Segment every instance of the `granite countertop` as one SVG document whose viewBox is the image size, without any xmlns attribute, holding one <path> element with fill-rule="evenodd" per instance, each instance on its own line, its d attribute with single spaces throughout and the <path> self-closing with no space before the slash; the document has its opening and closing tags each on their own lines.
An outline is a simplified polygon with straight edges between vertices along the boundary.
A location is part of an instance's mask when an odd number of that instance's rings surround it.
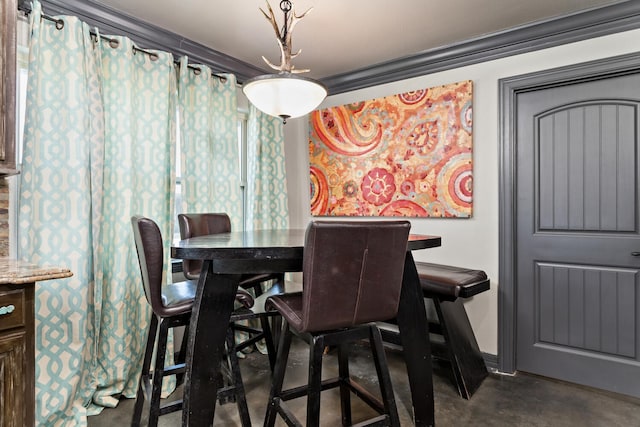
<svg viewBox="0 0 640 427">
<path fill-rule="evenodd" d="M 51 266 L 42 266 L 9 258 L 0 258 L 0 284 L 6 284 L 10 283 L 15 284 L 29 283 L 46 280 L 70 277 L 74 274 L 68 268 L 64 268 Z"/>
</svg>

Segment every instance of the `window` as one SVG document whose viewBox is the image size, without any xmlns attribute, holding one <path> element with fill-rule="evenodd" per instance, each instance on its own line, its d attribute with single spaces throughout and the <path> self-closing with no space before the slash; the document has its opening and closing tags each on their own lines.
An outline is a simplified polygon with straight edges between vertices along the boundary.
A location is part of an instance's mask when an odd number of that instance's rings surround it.
<svg viewBox="0 0 640 427">
<path fill-rule="evenodd" d="M 173 239 L 176 240 L 181 240 L 179 226 L 177 219 L 177 215 L 182 212 L 182 193 L 181 170 L 181 147 L 179 110 L 176 109 L 176 159 L 176 180 L 175 189 L 174 212 L 173 220 L 174 218 Z"/>
<path fill-rule="evenodd" d="M 240 183 L 242 195 L 242 219 L 241 223 L 244 231 L 247 227 L 246 221 L 247 219 L 247 159 L 247 131 L 248 111 L 239 109 L 238 118 L 238 133 L 239 155 Z"/>
<path fill-rule="evenodd" d="M 16 63 L 17 67 L 16 80 L 16 169 L 21 170 L 22 154 L 26 100 L 26 93 L 28 73 L 28 41 L 29 25 L 28 20 L 24 14 L 19 13 L 17 24 L 17 42 Z M 20 183 L 20 175 L 8 177 L 9 187 L 9 256 L 13 258 L 17 258 L 17 241 L 18 237 L 17 232 L 17 224 Z"/>
<path fill-rule="evenodd" d="M 239 160 L 240 180 L 240 184 L 242 196 L 242 218 L 241 223 L 243 228 L 246 229 L 246 213 L 247 209 L 246 205 L 247 201 L 246 193 L 247 171 L 247 128 L 248 112 L 240 107 L 238 110 L 237 131 Z M 178 133 L 176 139 L 176 151 L 177 155 L 176 168 L 176 183 L 175 194 L 174 217 L 174 229 L 173 236 L 174 240 L 180 240 L 180 234 L 179 225 L 177 221 L 177 215 L 182 212 L 182 189 L 180 155 L 180 138 L 179 119 L 176 119 L 176 127 Z"/>
</svg>

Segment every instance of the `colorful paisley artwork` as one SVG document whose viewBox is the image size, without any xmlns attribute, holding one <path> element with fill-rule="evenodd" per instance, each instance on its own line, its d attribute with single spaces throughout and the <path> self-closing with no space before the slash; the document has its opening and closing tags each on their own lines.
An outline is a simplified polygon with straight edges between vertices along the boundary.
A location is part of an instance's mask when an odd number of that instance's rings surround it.
<svg viewBox="0 0 640 427">
<path fill-rule="evenodd" d="M 319 110 L 311 113 L 309 142 L 311 210 L 313 216 L 328 216 L 453 217 L 466 218 L 472 215 L 473 186 L 472 165 L 472 81 L 464 81 L 438 87 L 416 90 L 396 95 Z"/>
</svg>

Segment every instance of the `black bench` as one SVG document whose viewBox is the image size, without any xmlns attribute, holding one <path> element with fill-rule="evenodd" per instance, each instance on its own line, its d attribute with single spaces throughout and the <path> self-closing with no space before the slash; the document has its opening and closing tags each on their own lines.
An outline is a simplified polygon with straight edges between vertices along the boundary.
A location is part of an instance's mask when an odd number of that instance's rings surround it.
<svg viewBox="0 0 640 427">
<path fill-rule="evenodd" d="M 429 333 L 437 336 L 431 338 L 432 354 L 434 358 L 450 361 L 455 381 L 460 395 L 468 400 L 482 383 L 488 372 L 464 307 L 462 300 L 490 289 L 490 282 L 484 271 L 430 263 L 416 262 L 424 297 L 432 300 L 437 314 L 437 322 L 429 321 Z M 381 330 L 383 338 L 386 342 L 401 345 L 400 338 L 396 330 L 391 330 L 383 326 Z"/>
</svg>

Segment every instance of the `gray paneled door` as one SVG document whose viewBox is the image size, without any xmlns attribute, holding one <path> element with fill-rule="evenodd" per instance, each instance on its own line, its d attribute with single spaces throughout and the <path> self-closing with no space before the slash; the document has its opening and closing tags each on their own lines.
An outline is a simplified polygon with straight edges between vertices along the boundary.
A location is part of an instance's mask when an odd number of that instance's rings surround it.
<svg viewBox="0 0 640 427">
<path fill-rule="evenodd" d="M 519 94 L 517 98 L 516 199 L 516 314 L 516 369 L 640 397 L 640 287 L 639 180 L 640 74 L 631 74 L 541 89 Z"/>
</svg>

